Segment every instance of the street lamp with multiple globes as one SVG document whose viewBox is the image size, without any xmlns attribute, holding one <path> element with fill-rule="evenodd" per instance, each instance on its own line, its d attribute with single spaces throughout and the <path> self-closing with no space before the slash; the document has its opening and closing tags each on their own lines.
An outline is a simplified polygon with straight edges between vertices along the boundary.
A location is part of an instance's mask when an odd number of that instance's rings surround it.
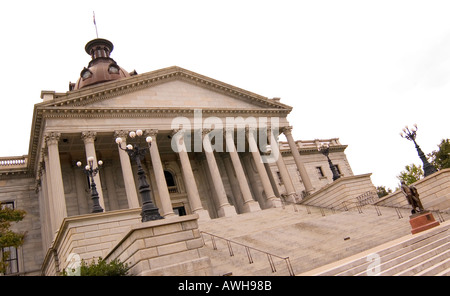
<svg viewBox="0 0 450 296">
<path fill-rule="evenodd" d="M 409 140 L 413 141 L 417 150 L 419 156 L 423 163 L 424 175 L 426 177 L 436 172 L 437 171 L 435 167 L 429 163 L 425 155 L 418 145 L 415 140 L 416 138 L 416 133 L 418 129 L 417 124 L 413 124 L 413 128 L 410 129 L 407 125 L 403 130 L 403 134 L 401 131 L 400 136 Z"/>
<path fill-rule="evenodd" d="M 138 167 L 138 171 L 139 191 L 141 195 L 143 204 L 141 213 L 142 221 L 143 222 L 154 220 L 164 219 L 159 213 L 158 209 L 152 201 L 150 191 L 151 193 L 150 187 L 148 183 L 143 169 L 141 163 L 145 156 L 145 153 L 149 150 L 151 146 L 152 139 L 149 135 L 146 140 L 148 147 L 141 148 L 137 142 L 134 146 L 129 143 L 124 149 L 121 145 L 123 141 L 121 137 L 117 137 L 115 141 L 120 149 L 125 151 L 129 155 L 130 159 L 135 160 Z M 129 134 L 130 138 L 134 139 L 136 136 L 140 137 L 144 134 L 142 130 L 137 130 L 136 132 L 132 131 Z"/>
<path fill-rule="evenodd" d="M 322 143 L 321 145 L 317 147 L 319 152 L 321 152 L 325 157 L 326 155 L 329 165 L 330 169 L 331 169 L 333 176 L 332 178 L 333 180 L 334 181 L 340 178 L 340 176 L 336 169 L 336 168 L 331 161 L 329 157 L 329 150 L 330 148 L 328 144 L 324 144 Z"/>
<path fill-rule="evenodd" d="M 103 208 L 100 205 L 99 201 L 99 197 L 94 180 L 94 178 L 97 174 L 103 163 L 100 159 L 98 162 L 98 166 L 94 169 L 94 157 L 91 156 L 87 158 L 88 163 L 83 169 L 82 167 L 83 170 L 90 179 L 91 194 L 91 198 L 93 202 L 93 204 L 92 213 L 96 213 L 103 212 Z M 82 164 L 80 160 L 76 164 L 76 165 L 81 168 Z"/>
</svg>

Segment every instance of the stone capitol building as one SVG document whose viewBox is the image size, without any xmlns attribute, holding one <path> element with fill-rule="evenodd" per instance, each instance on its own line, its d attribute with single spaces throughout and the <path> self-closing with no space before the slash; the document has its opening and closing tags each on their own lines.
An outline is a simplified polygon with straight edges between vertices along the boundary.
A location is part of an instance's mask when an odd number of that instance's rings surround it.
<svg viewBox="0 0 450 296">
<path fill-rule="evenodd" d="M 41 101 L 34 105 L 28 155 L 0 157 L 0 204 L 27 211 L 24 220 L 13 225 L 14 230 L 26 232 L 24 244 L 18 248 L 6 248 L 11 252 L 6 275 L 59 275 L 82 259 L 120 259 L 131 267 L 130 272 L 135 275 L 251 275 L 265 274 L 298 275 L 410 234 L 407 220 L 397 217 L 401 211 L 407 216 L 404 198 L 398 192 L 379 200 L 369 174 L 354 175 L 344 152 L 346 148 L 337 138 L 329 139 L 295 140 L 287 116 L 293 109 L 278 98 L 268 98 L 176 66 L 161 69 L 141 74 L 123 69 L 111 56 L 114 46 L 109 40 L 96 38 L 87 43 L 85 49 L 91 60 L 81 71 L 78 80 L 65 92 L 42 90 Z M 443 219 L 449 206 L 449 185 L 440 179 L 450 180 L 450 172 L 444 170 L 418 184 L 418 190 L 424 192 L 434 182 L 441 182 L 442 191 L 422 195 L 425 206 L 439 212 Z M 163 219 L 142 221 L 143 204 L 142 171 L 150 189 L 151 201 Z M 139 163 L 124 150 L 128 146 L 130 150 L 137 145 L 143 150 Z M 248 269 L 235 261 L 243 245 L 241 256 L 252 255 Z M 336 236 L 335 253 L 326 250 L 327 243 Z M 97 174 L 89 177 L 84 168 L 90 164 L 90 168 L 99 167 Z M 389 222 L 390 232 L 380 231 Z M 99 198 L 92 198 L 94 184 Z M 278 141 L 280 135 L 287 141 Z M 263 262 L 255 263 L 260 256 Z M 369 235 L 374 239 L 363 239 Z"/>
</svg>

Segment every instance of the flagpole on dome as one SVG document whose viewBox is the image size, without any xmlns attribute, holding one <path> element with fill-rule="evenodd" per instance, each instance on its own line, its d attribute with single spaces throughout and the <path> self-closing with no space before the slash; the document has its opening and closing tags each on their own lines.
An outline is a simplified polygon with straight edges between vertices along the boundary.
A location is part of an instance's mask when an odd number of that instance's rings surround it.
<svg viewBox="0 0 450 296">
<path fill-rule="evenodd" d="M 93 11 L 93 22 L 95 27 L 97 39 L 98 39 L 98 33 L 95 17 L 95 11 Z"/>
</svg>

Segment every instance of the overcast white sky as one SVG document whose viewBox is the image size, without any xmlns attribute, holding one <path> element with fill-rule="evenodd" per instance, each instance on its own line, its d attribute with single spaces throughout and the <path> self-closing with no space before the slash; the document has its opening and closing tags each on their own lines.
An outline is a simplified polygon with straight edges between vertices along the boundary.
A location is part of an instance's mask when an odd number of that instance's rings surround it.
<svg viewBox="0 0 450 296">
<path fill-rule="evenodd" d="M 115 47 L 112 56 L 122 68 L 141 73 L 175 65 L 268 97 L 281 97 L 281 102 L 295 107 L 288 118 L 293 128 L 294 138 L 301 140 L 338 137 L 347 147 L 346 154 L 355 174 L 373 173 L 372 181 L 376 187 L 382 185 L 393 188 L 399 184 L 396 176 L 408 163 L 422 164 L 412 143 L 398 136 L 403 127 L 417 123 L 419 127 L 417 140 L 425 154 L 435 150 L 442 138 L 449 138 L 450 54 L 450 1 L 337 1 L 252 1 L 248 0 L 230 1 L 132 1 L 0 1 L 1 62 L 0 83 L 2 94 L 0 101 L 1 156 L 12 156 L 28 154 L 33 107 L 40 99 L 41 90 L 67 91 L 69 81 L 75 82 L 90 59 L 84 51 L 85 44 L 96 37 L 92 17 L 95 10 L 99 36 L 112 41 Z"/>
</svg>

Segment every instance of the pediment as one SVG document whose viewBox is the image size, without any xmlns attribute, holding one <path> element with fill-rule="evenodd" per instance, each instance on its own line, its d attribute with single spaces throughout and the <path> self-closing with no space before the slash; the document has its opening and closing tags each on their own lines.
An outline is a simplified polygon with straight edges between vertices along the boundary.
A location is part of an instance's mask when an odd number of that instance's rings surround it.
<svg viewBox="0 0 450 296">
<path fill-rule="evenodd" d="M 128 109 L 132 108 L 145 109 L 164 108 L 177 109 L 210 109 L 247 110 L 276 109 L 289 112 L 292 108 L 276 101 L 190 71 L 177 67 L 171 67 L 139 75 L 117 81 L 110 82 L 76 91 L 68 92 L 48 102 L 39 104 L 43 107 L 65 107 L 101 109 Z"/>
<path fill-rule="evenodd" d="M 229 108 L 233 109 L 264 108 L 263 104 L 256 104 L 249 101 L 236 98 L 198 86 L 189 83 L 181 80 L 171 80 L 163 83 L 112 98 L 91 103 L 88 107 L 97 108 L 175 108 L 190 109 L 195 108 L 206 109 Z"/>
</svg>

